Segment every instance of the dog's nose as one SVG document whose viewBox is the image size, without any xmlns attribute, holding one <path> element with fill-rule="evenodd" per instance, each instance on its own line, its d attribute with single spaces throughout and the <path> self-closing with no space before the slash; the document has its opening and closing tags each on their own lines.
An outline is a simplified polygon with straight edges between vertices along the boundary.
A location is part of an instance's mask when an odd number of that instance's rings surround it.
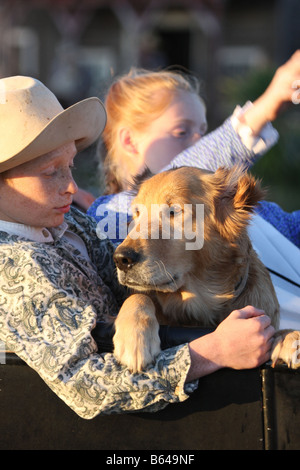
<svg viewBox="0 0 300 470">
<path fill-rule="evenodd" d="M 131 249 L 116 249 L 114 256 L 114 260 L 117 267 L 121 270 L 126 272 L 127 271 L 133 267 L 138 261 L 140 257 L 139 253 Z"/>
</svg>

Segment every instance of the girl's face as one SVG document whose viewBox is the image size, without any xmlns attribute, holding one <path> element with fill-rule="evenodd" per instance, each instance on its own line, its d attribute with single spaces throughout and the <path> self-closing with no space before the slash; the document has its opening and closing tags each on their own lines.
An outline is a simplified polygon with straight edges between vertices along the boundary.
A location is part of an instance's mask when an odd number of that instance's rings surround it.
<svg viewBox="0 0 300 470">
<path fill-rule="evenodd" d="M 136 136 L 135 145 L 138 155 L 136 169 L 136 174 L 141 172 L 146 165 L 153 173 L 156 173 L 168 165 L 173 158 L 187 148 L 192 145 L 205 134 L 207 127 L 205 107 L 199 97 L 194 93 L 182 90 L 179 90 L 174 97 L 165 112 L 151 123 L 143 132 Z"/>
<path fill-rule="evenodd" d="M 0 219 L 3 220 L 32 226 L 40 228 L 45 227 L 51 228 L 60 225 L 64 219 L 64 214 L 68 212 L 72 201 L 72 197 L 76 192 L 78 188 L 73 179 L 71 170 L 73 166 L 73 161 L 77 151 L 74 143 L 69 143 L 53 151 L 5 172 L 0 175 Z"/>
</svg>

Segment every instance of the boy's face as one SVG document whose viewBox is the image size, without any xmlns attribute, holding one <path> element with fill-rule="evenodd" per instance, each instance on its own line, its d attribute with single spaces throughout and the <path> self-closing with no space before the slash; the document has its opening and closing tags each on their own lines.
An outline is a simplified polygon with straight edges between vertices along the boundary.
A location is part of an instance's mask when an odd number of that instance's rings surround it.
<svg viewBox="0 0 300 470">
<path fill-rule="evenodd" d="M 173 158 L 184 150 L 192 145 L 205 134 L 207 127 L 205 107 L 201 99 L 194 93 L 182 90 L 179 90 L 176 94 L 163 114 L 153 121 L 142 134 L 141 137 L 137 136 L 136 145 L 139 155 L 138 162 L 139 166 L 137 174 L 146 166 L 154 173 L 156 173 L 170 163 Z"/>
<path fill-rule="evenodd" d="M 0 220 L 14 222 L 40 228 L 45 227 L 55 227 L 61 224 L 64 219 L 64 214 L 69 211 L 73 196 L 76 192 L 78 188 L 72 176 L 73 161 L 77 152 L 74 142 L 65 145 L 53 151 L 5 172 L 0 175 Z"/>
</svg>

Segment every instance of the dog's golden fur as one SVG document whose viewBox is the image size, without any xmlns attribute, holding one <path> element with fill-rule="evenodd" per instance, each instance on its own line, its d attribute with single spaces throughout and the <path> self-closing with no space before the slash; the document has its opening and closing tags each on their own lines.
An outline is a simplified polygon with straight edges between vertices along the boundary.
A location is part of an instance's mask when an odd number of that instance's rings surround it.
<svg viewBox="0 0 300 470">
<path fill-rule="evenodd" d="M 116 321 L 115 352 L 120 361 L 126 364 L 133 370 L 139 370 L 149 363 L 159 351 L 158 334 L 154 342 L 151 331 L 141 323 L 141 310 L 157 328 L 155 314 L 160 324 L 183 325 L 216 326 L 232 311 L 250 305 L 263 310 L 270 316 L 273 326 L 277 329 L 279 322 L 279 306 L 268 271 L 260 261 L 253 248 L 247 233 L 247 226 L 253 210 L 263 196 L 263 192 L 259 184 L 253 177 L 237 168 L 231 170 L 221 169 L 214 173 L 189 167 L 182 167 L 149 177 L 140 185 L 137 196 L 133 203 L 133 216 L 132 230 L 122 244 L 116 249 L 115 258 L 120 282 L 134 290 L 148 295 L 155 301 L 156 312 L 145 304 L 144 296 L 134 295 L 123 306 Z M 182 224 L 184 219 L 183 211 L 190 209 L 194 238 L 200 237 L 203 229 L 204 241 L 202 249 L 186 249 L 188 241 L 182 228 L 183 236 L 179 239 L 171 235 L 178 223 Z M 154 204 L 163 204 L 162 208 L 171 208 L 170 220 L 171 232 L 169 239 L 164 239 L 162 232 L 162 220 L 163 212 L 154 212 L 155 221 L 150 215 Z M 204 225 L 200 227 L 196 215 L 196 205 L 204 205 Z M 151 230 L 154 221 L 160 228 L 160 238 L 154 239 Z M 148 355 L 150 340 L 152 352 Z"/>
</svg>

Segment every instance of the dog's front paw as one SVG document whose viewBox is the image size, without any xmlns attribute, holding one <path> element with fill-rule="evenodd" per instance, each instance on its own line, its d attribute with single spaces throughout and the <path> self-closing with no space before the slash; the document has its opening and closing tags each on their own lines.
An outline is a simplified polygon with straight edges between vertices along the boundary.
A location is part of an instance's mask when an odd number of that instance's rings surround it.
<svg viewBox="0 0 300 470">
<path fill-rule="evenodd" d="M 159 325 L 156 318 L 154 305 L 150 298 L 141 294 L 134 294 L 125 301 L 115 321 L 115 334 L 113 339 L 114 347 L 114 355 L 120 363 L 128 367 L 130 371 L 134 373 L 141 371 L 154 361 L 155 357 L 159 354 L 160 350 Z"/>
<path fill-rule="evenodd" d="M 276 333 L 274 339 L 271 356 L 272 366 L 275 367 L 275 365 L 284 363 L 288 365 L 289 368 L 296 369 L 300 367 L 300 331 L 285 330 L 281 330 Z"/>
</svg>

